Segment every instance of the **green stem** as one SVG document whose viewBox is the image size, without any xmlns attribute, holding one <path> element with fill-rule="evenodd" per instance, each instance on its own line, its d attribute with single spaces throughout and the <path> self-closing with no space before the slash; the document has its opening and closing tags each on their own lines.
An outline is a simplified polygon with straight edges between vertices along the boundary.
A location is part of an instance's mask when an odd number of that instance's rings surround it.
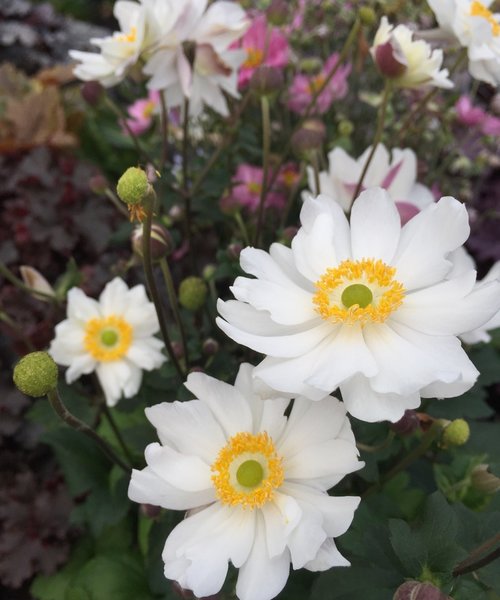
<svg viewBox="0 0 500 600">
<path fill-rule="evenodd" d="M 267 96 L 263 95 L 261 99 L 262 129 L 263 141 L 262 140 L 263 163 L 263 175 L 257 217 L 257 221 L 253 245 L 257 247 L 259 243 L 263 221 L 264 209 L 267 192 L 270 186 L 268 188 L 268 178 L 270 162 L 270 147 L 271 133 L 270 110 L 269 100 Z"/>
<path fill-rule="evenodd" d="M 65 423 L 74 429 L 83 433 L 89 437 L 95 442 L 111 461 L 118 465 L 127 475 L 130 475 L 131 467 L 124 462 L 114 451 L 109 444 L 85 423 L 70 413 L 62 401 L 56 388 L 47 394 L 49 402 L 56 413 Z"/>
<path fill-rule="evenodd" d="M 318 150 L 313 150 L 312 153 L 311 159 L 312 164 L 314 180 L 315 187 L 315 191 L 316 195 L 321 194 L 320 175 L 319 161 Z"/>
<path fill-rule="evenodd" d="M 186 336 L 180 312 L 176 293 L 170 268 L 167 260 L 164 256 L 160 261 L 160 266 L 163 276 L 170 304 L 179 333 L 180 333 L 183 350 L 183 354 L 187 370 L 189 367 L 188 352 L 188 348 Z"/>
<path fill-rule="evenodd" d="M 160 99 L 161 121 L 161 134 L 162 144 L 161 169 L 161 174 L 165 168 L 166 164 L 168 160 L 168 127 L 169 123 L 168 116 L 168 110 L 166 105 L 165 96 L 165 92 L 160 92 Z"/>
<path fill-rule="evenodd" d="M 129 449 L 126 444 L 116 423 L 109 408 L 103 399 L 102 405 L 102 409 L 104 414 L 107 419 L 116 438 L 130 465 L 133 465 L 134 462 L 131 454 Z"/>
<path fill-rule="evenodd" d="M 107 188 L 105 192 L 106 197 L 107 197 L 119 212 L 123 215 L 127 217 L 127 221 L 129 218 L 129 213 L 127 209 L 123 203 L 122 203 L 112 191 L 111 189 Z"/>
<path fill-rule="evenodd" d="M 247 229 L 241 215 L 240 211 L 239 210 L 234 213 L 234 218 L 239 228 L 243 238 L 243 240 L 247 246 L 250 246 L 250 241 Z"/>
<path fill-rule="evenodd" d="M 366 452 L 373 453 L 378 452 L 384 449 L 389 446 L 393 439 L 394 439 L 395 435 L 394 431 L 390 430 L 385 440 L 379 444 L 374 446 L 364 444 L 360 442 L 356 442 L 356 447 L 361 450 Z"/>
<path fill-rule="evenodd" d="M 188 171 L 189 132 L 189 98 L 184 100 L 183 136 L 182 143 L 182 187 L 185 206 L 185 222 L 188 247 L 188 252 L 193 259 L 192 238 L 191 207 L 191 193 L 189 192 Z"/>
<path fill-rule="evenodd" d="M 434 422 L 426 433 L 422 437 L 419 444 L 381 478 L 379 482 L 370 487 L 363 495 L 363 499 L 369 496 L 380 489 L 383 485 L 389 481 L 399 473 L 404 470 L 419 458 L 423 456 L 440 435 L 442 431 L 442 426 L 438 422 Z"/>
<path fill-rule="evenodd" d="M 7 324 L 19 337 L 26 346 L 31 353 L 37 350 L 31 341 L 25 334 L 23 328 L 18 325 L 6 312 L 0 311 L 0 320 Z"/>
<path fill-rule="evenodd" d="M 20 279 L 16 277 L 4 263 L 0 262 L 0 274 L 11 283 L 19 289 L 28 293 L 40 300 L 46 300 L 56 305 L 60 305 L 58 299 L 54 296 L 44 292 L 36 290 L 28 286 Z"/>
<path fill-rule="evenodd" d="M 389 81 L 387 80 L 385 85 L 381 104 L 378 112 L 377 125 L 370 153 L 365 163 L 352 198 L 352 202 L 357 198 L 362 188 L 364 179 L 379 144 L 381 140 L 384 128 L 388 103 L 392 87 Z"/>
<path fill-rule="evenodd" d="M 173 351 L 160 297 L 154 276 L 150 246 L 152 219 L 154 205 L 153 198 L 149 198 L 146 202 L 146 217 L 143 226 L 143 236 L 142 245 L 143 261 L 146 280 L 151 298 L 155 306 L 164 343 L 170 360 L 183 382 L 185 378 L 185 373 L 181 368 Z"/>
</svg>

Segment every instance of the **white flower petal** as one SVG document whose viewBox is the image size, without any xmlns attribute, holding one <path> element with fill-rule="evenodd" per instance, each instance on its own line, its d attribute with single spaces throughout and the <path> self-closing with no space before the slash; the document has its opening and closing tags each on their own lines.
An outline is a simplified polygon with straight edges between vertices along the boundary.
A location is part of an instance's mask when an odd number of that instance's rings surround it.
<svg viewBox="0 0 500 600">
<path fill-rule="evenodd" d="M 85 322 L 94 318 L 101 318 L 101 313 L 99 303 L 95 300 L 87 297 L 81 289 L 74 287 L 69 290 L 67 298 L 67 315 L 69 320 L 73 320 Z"/>
<path fill-rule="evenodd" d="M 98 363 L 96 369 L 96 373 L 99 380 L 100 384 L 103 389 L 108 406 L 114 406 L 122 396 L 123 386 L 123 382 L 130 379 L 130 367 L 126 361 L 122 360 L 114 360 L 116 361 L 102 362 Z"/>
<path fill-rule="evenodd" d="M 94 371 L 96 368 L 97 363 L 90 354 L 80 354 L 82 355 L 75 356 L 71 358 L 71 363 L 65 374 L 66 382 L 69 384 L 73 383 L 76 380 L 83 374 L 88 374 Z"/>
<path fill-rule="evenodd" d="M 331 538 L 327 538 L 319 550 L 315 558 L 303 566 L 310 571 L 325 571 L 333 567 L 349 567 L 351 564 L 338 550 L 334 542 Z"/>
<path fill-rule="evenodd" d="M 171 445 L 181 453 L 197 455 L 209 464 L 213 462 L 221 449 L 226 443 L 226 438 L 220 426 L 209 407 L 204 403 L 198 400 L 187 402 L 162 403 L 146 408 L 145 412 L 148 419 L 157 430 L 161 443 Z"/>
<path fill-rule="evenodd" d="M 167 446 L 162 446 L 156 442 L 148 445 L 145 451 L 145 455 L 148 466 L 162 479 L 174 487 L 183 491 L 196 492 L 206 490 L 212 488 L 211 473 L 209 465 L 197 456 L 193 455 L 182 454 Z"/>
<path fill-rule="evenodd" d="M 83 344 L 84 336 L 84 329 L 81 323 L 66 319 L 55 326 L 55 337 L 52 341 L 48 352 L 57 363 L 65 366 L 69 366 L 75 358 L 86 352 Z"/>
<path fill-rule="evenodd" d="M 420 404 L 420 396 L 418 392 L 404 396 L 397 394 L 384 394 L 375 392 L 371 387 L 368 379 L 361 375 L 357 375 L 346 381 L 340 387 L 343 400 L 346 405 L 347 411 L 353 416 L 361 420 L 368 422 L 374 422 L 388 420 L 392 422 L 397 422 L 403 415 L 406 409 L 416 409 Z"/>
<path fill-rule="evenodd" d="M 99 298 L 99 303 L 102 316 L 121 315 L 126 311 L 129 288 L 120 277 L 116 277 L 106 285 Z"/>
<path fill-rule="evenodd" d="M 198 398 L 208 405 L 227 436 L 230 437 L 241 431 L 253 431 L 252 414 L 247 402 L 237 389 L 233 386 L 215 379 L 202 373 L 192 373 L 188 376 L 185 386 Z"/>
<path fill-rule="evenodd" d="M 399 246 L 392 261 L 397 270 L 396 278 L 409 290 L 425 287 L 439 282 L 451 269 L 451 264 L 447 257 L 449 253 L 464 243 L 470 232 L 466 207 L 453 198 L 449 197 L 444 197 L 438 202 L 427 207 L 414 217 L 402 228 Z"/>
<path fill-rule="evenodd" d="M 352 256 L 354 260 L 360 260 L 364 258 L 380 259 L 386 263 L 390 263 L 398 245 L 401 228 L 399 212 L 387 192 L 381 188 L 371 188 L 361 193 L 358 199 L 354 202 L 351 214 L 351 232 Z"/>
<path fill-rule="evenodd" d="M 281 493 L 275 492 L 273 501 L 267 503 L 260 509 L 264 517 L 267 545 L 267 550 L 270 558 L 281 555 L 287 546 L 290 534 L 299 523 L 302 517 L 302 511 L 296 500 L 292 497 Z"/>
<path fill-rule="evenodd" d="M 162 342 L 156 338 L 150 337 L 148 338 L 134 339 L 126 354 L 127 359 L 142 369 L 149 371 L 158 368 L 166 361 L 166 357 L 162 354 L 161 350 L 164 346 L 163 342 Z"/>
</svg>

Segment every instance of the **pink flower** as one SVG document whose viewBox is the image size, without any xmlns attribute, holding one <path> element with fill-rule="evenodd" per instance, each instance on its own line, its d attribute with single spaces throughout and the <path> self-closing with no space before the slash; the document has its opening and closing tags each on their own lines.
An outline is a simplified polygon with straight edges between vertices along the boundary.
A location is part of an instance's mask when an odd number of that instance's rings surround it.
<svg viewBox="0 0 500 600">
<path fill-rule="evenodd" d="M 223 197 L 220 202 L 220 206 L 223 212 L 230 212 L 238 208 L 247 209 L 250 213 L 255 213 L 259 206 L 263 180 L 263 169 L 247 164 L 238 165 L 237 171 L 232 180 L 233 186 L 230 192 Z M 286 198 L 284 194 L 272 189 L 266 195 L 266 208 L 283 209 L 286 203 Z"/>
<path fill-rule="evenodd" d="M 457 120 L 461 123 L 465 125 L 478 127 L 481 132 L 485 135 L 500 136 L 500 119 L 485 112 L 482 108 L 473 105 L 469 97 L 464 95 L 459 98 L 455 105 Z"/>
<path fill-rule="evenodd" d="M 289 90 L 289 94 L 288 107 L 293 111 L 299 114 L 303 114 L 312 99 L 314 93 L 323 86 L 330 73 L 335 67 L 339 59 L 339 53 L 334 53 L 329 57 L 320 73 L 312 77 L 301 74 L 296 75 Z M 333 101 L 344 97 L 348 91 L 347 78 L 351 70 L 351 65 L 347 64 L 339 67 L 335 74 L 318 96 L 315 107 L 313 111 L 314 114 L 324 114 L 331 106 Z"/>
<path fill-rule="evenodd" d="M 297 182 L 300 176 L 298 166 L 294 163 L 290 162 L 283 165 L 280 170 L 277 180 L 277 184 L 285 190 L 289 190 L 293 188 Z"/>
<path fill-rule="evenodd" d="M 130 118 L 126 120 L 128 128 L 135 135 L 140 135 L 146 131 L 150 126 L 152 122 L 154 112 L 160 101 L 160 93 L 156 90 L 150 90 L 147 98 L 140 99 L 136 101 L 127 108 L 127 113 L 129 114 Z M 124 132 L 127 133 L 127 131 L 124 127 Z"/>
<path fill-rule="evenodd" d="M 240 47 L 247 51 L 247 57 L 240 69 L 238 77 L 238 84 L 240 88 L 247 84 L 255 70 L 261 65 L 276 67 L 283 67 L 287 65 L 289 60 L 289 48 L 286 36 L 277 28 L 273 28 L 268 31 L 267 18 L 262 14 L 257 16 L 241 40 L 235 47 Z"/>
</svg>

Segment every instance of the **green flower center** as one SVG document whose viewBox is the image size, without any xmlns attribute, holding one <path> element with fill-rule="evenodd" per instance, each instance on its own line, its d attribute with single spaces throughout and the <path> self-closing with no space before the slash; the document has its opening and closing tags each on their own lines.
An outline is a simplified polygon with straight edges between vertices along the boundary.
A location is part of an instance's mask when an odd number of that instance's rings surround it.
<svg viewBox="0 0 500 600">
<path fill-rule="evenodd" d="M 236 474 L 236 478 L 239 484 L 244 487 L 252 488 L 260 484 L 264 478 L 264 471 L 262 465 L 257 460 L 247 460 L 240 465 Z"/>
<path fill-rule="evenodd" d="M 344 289 L 341 296 L 341 300 L 345 307 L 349 308 L 354 305 L 357 305 L 361 308 L 365 308 L 373 301 L 373 295 L 370 289 L 366 286 L 362 284 L 352 284 Z"/>
<path fill-rule="evenodd" d="M 115 345 L 118 341 L 119 337 L 117 332 L 115 330 L 107 329 L 109 330 L 104 330 L 101 335 L 101 342 L 104 346 L 111 347 Z"/>
</svg>

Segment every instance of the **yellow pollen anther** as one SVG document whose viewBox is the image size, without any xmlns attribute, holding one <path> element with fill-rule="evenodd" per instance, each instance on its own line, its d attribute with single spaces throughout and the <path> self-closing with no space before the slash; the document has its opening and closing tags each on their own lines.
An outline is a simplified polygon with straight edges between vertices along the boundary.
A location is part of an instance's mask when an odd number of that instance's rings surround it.
<svg viewBox="0 0 500 600">
<path fill-rule="evenodd" d="M 212 480 L 217 496 L 222 503 L 232 506 L 237 505 L 252 509 L 261 507 L 273 498 L 275 490 L 280 487 L 284 479 L 284 471 L 282 465 L 282 459 L 277 454 L 272 440 L 266 432 L 255 434 L 240 432 L 229 439 L 226 445 L 220 451 L 215 461 L 211 466 Z M 259 463 L 263 473 L 256 476 L 258 470 L 254 463 Z M 245 467 L 251 467 L 252 473 L 244 473 Z"/>
<path fill-rule="evenodd" d="M 371 322 L 378 323 L 384 322 L 402 303 L 405 295 L 405 290 L 402 284 L 394 279 L 396 269 L 387 265 L 382 260 L 363 259 L 358 261 L 346 260 L 341 263 L 335 268 L 329 268 L 315 284 L 316 290 L 313 300 L 316 310 L 323 319 L 338 323 L 345 323 L 351 325 L 357 323 L 364 325 Z M 357 296 L 361 299 L 358 304 L 346 301 L 346 297 Z"/>
<path fill-rule="evenodd" d="M 132 43 L 136 41 L 137 35 L 137 28 L 133 25 L 130 30 L 127 34 L 119 34 L 116 39 L 119 41 Z"/>
<path fill-rule="evenodd" d="M 258 48 L 247 48 L 247 58 L 243 65 L 244 68 L 255 68 L 261 65 L 264 57 L 264 51 Z"/>
<path fill-rule="evenodd" d="M 91 355 L 95 360 L 104 362 L 116 360 L 122 358 L 126 353 L 132 342 L 133 333 L 133 329 L 125 320 L 117 316 L 112 315 L 101 319 L 95 318 L 88 321 L 85 327 L 84 347 Z"/>
<path fill-rule="evenodd" d="M 500 36 L 500 23 L 496 19 L 493 13 L 479 1 L 476 0 L 471 3 L 471 8 L 470 15 L 475 16 L 481 17 L 487 20 L 491 27 L 494 36 Z"/>
<path fill-rule="evenodd" d="M 309 82 L 309 93 L 314 94 L 320 90 L 324 85 L 326 79 L 324 75 L 320 74 L 316 76 Z"/>
<path fill-rule="evenodd" d="M 247 185 L 248 190 L 253 194 L 260 194 L 262 189 L 262 185 L 260 183 L 254 182 L 249 182 Z"/>
</svg>

